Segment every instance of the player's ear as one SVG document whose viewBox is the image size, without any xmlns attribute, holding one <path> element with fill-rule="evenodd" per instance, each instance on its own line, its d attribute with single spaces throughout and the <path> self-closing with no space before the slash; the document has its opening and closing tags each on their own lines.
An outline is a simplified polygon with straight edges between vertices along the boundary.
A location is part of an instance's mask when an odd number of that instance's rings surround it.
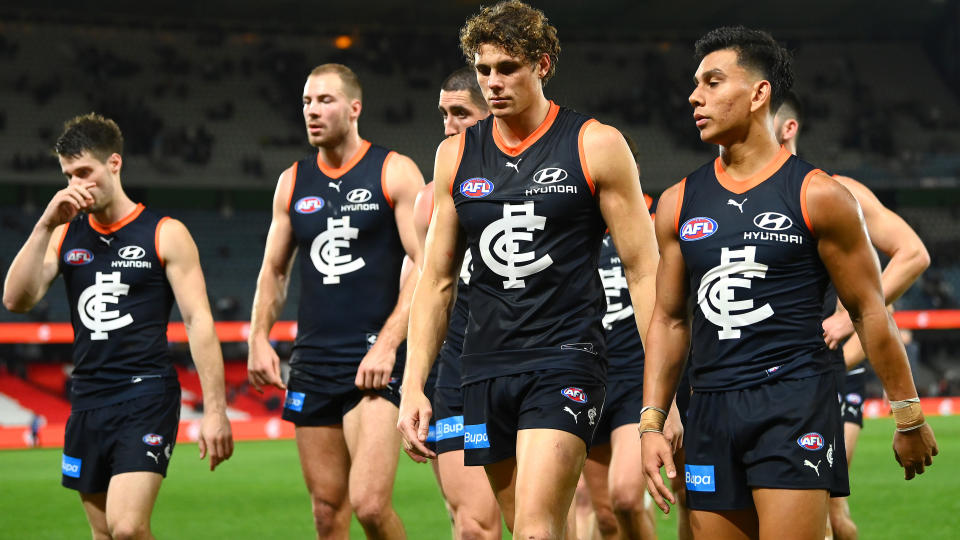
<svg viewBox="0 0 960 540">
<path fill-rule="evenodd" d="M 540 57 L 535 64 L 535 70 L 539 78 L 543 79 L 549 72 L 552 62 L 549 55 L 544 52 Z"/>
<path fill-rule="evenodd" d="M 106 162 L 109 171 L 113 174 L 118 174 L 122 166 L 122 156 L 117 153 L 112 153 L 108 158 Z"/>
<path fill-rule="evenodd" d="M 351 113 L 351 117 L 354 121 L 360 116 L 362 109 L 362 102 L 358 99 L 353 99 L 350 103 Z"/>
<path fill-rule="evenodd" d="M 771 83 L 765 78 L 754 83 L 752 90 L 751 101 L 751 112 L 754 112 L 760 109 L 764 104 L 768 104 L 770 103 L 772 88 Z"/>
</svg>

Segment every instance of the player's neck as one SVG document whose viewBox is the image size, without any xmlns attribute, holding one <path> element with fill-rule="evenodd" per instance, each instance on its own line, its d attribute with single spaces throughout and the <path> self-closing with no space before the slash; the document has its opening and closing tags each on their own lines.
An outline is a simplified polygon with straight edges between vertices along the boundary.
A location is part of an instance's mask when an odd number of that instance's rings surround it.
<svg viewBox="0 0 960 540">
<path fill-rule="evenodd" d="M 92 214 L 93 219 L 100 225 L 109 226 L 122 220 L 136 210 L 137 206 L 121 189 L 110 203 L 103 209 Z"/>
<path fill-rule="evenodd" d="M 731 144 L 720 147 L 720 157 L 724 170 L 735 179 L 750 178 L 769 164 L 779 154 L 781 147 L 772 131 L 768 130 L 752 130 L 744 139 Z"/>
<path fill-rule="evenodd" d="M 363 143 L 363 139 L 359 135 L 358 130 L 353 130 L 339 143 L 330 147 L 317 147 L 321 160 L 328 166 L 335 169 L 341 167 L 353 157 L 360 149 Z"/>
<path fill-rule="evenodd" d="M 543 124 L 550 112 L 551 102 L 541 95 L 533 104 L 517 114 L 506 117 L 495 117 L 495 124 L 504 142 L 511 146 L 519 145 Z"/>
</svg>

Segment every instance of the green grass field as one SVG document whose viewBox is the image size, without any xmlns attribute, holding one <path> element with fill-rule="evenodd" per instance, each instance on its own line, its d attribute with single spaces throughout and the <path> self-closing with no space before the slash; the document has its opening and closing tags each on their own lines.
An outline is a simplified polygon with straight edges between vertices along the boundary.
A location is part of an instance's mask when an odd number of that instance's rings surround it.
<svg viewBox="0 0 960 540">
<path fill-rule="evenodd" d="M 223 539 L 308 538 L 313 537 L 309 503 L 300 473 L 293 441 L 239 442 L 235 455 L 215 473 L 208 473 L 205 462 L 198 461 L 196 445 L 181 444 L 177 447 L 169 476 L 162 488 L 153 519 L 153 531 L 159 539 Z M 931 471 L 910 482 L 904 482 L 891 453 L 892 420 L 868 420 L 853 464 L 851 509 L 864 539 L 960 538 L 960 417 L 937 417 L 931 419 L 942 451 Z M 77 494 L 60 486 L 60 450 L 19 450 L 0 452 L 0 538 L 33 539 L 90 538 L 87 525 Z M 418 466 L 403 455 L 401 459 L 394 500 L 411 539 L 450 539 L 450 530 L 440 495 L 428 466 Z M 657 520 L 660 539 L 675 538 L 674 520 L 665 518 Z M 351 537 L 364 537 L 355 521 Z"/>
</svg>

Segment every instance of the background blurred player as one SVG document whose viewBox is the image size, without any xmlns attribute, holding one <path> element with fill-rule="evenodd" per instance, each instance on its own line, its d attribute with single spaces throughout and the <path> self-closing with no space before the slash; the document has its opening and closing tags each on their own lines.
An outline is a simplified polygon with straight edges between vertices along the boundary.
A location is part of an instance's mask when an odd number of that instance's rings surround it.
<svg viewBox="0 0 960 540">
<path fill-rule="evenodd" d="M 276 354 L 267 337 L 282 308 L 295 252 L 300 249 L 301 294 L 298 303 L 298 332 L 294 346 L 283 418 L 294 423 L 302 470 L 311 498 L 316 529 L 320 537 L 347 537 L 351 507 L 369 538 L 404 538 L 404 528 L 391 503 L 399 440 L 395 430 L 404 340 L 415 273 L 400 287 L 401 267 L 405 252 L 416 262 L 420 260 L 412 218 L 413 201 L 424 180 L 411 159 L 361 139 L 357 123 L 362 107 L 362 91 L 355 74 L 345 66 L 327 63 L 312 70 L 303 91 L 303 114 L 309 142 L 318 149 L 317 155 L 298 161 L 280 175 L 274 198 L 272 219 L 254 301 L 250 332 L 249 379 L 257 388 L 268 383 L 284 389 Z"/>
<path fill-rule="evenodd" d="M 465 257 L 457 284 L 456 298 L 445 339 L 424 390 L 432 404 L 434 413 L 434 450 L 437 455 L 432 464 L 453 520 L 455 538 L 499 538 L 501 534 L 500 516 L 495 497 L 489 489 L 483 469 L 477 466 L 469 467 L 464 465 L 463 434 L 463 405 L 460 362 L 468 312 L 470 261 Z M 489 110 L 478 85 L 475 71 L 468 66 L 455 71 L 445 79 L 441 86 L 438 108 L 443 119 L 445 136 L 456 135 L 489 115 Z M 433 184 L 428 184 L 421 189 L 415 204 L 414 218 L 421 250 L 423 250 L 433 209 Z M 433 378 L 437 380 L 431 396 L 430 387 Z"/>
<path fill-rule="evenodd" d="M 850 191 L 859 203 L 870 240 L 876 249 L 890 258 L 881 275 L 885 303 L 890 306 L 907 290 L 930 264 L 930 257 L 919 236 L 901 217 L 883 205 L 871 190 L 861 183 L 847 176 L 833 175 L 834 179 Z M 841 390 L 841 406 L 847 463 L 849 469 L 860 432 L 863 426 L 862 405 L 865 393 L 865 368 L 862 364 L 862 354 L 847 358 L 841 353 L 847 349 L 839 345 L 854 333 L 853 323 L 845 309 L 836 302 L 836 294 L 831 287 L 826 307 L 832 311 L 834 306 L 838 308 L 823 323 L 825 339 L 830 349 L 837 350 L 841 365 L 846 360 L 844 381 Z M 789 92 L 774 118 L 774 128 L 777 138 L 792 154 L 796 155 L 800 130 L 804 122 L 802 105 L 795 93 Z M 830 522 L 835 539 L 845 540 L 857 538 L 857 529 L 851 517 L 847 497 L 833 497 L 830 502 Z M 855 339 L 851 347 L 860 341 Z"/>
<path fill-rule="evenodd" d="M 210 471 L 233 454 L 232 434 L 226 412 L 223 366 L 196 246 L 182 222 L 155 214 L 126 196 L 121 183 L 123 137 L 115 121 L 91 113 L 70 120 L 54 146 L 69 185 L 55 194 L 10 267 L 4 284 L 3 303 L 10 311 L 27 312 L 41 300 L 57 275 L 63 273 L 74 332 L 71 413 L 66 426 L 62 465 L 62 484 L 78 491 L 94 538 L 151 538 L 150 517 L 176 441 L 181 403 L 180 388 L 167 345 L 167 323 L 175 300 L 187 329 L 191 354 L 202 384 L 204 412 L 198 440 L 201 458 L 210 453 Z"/>
</svg>

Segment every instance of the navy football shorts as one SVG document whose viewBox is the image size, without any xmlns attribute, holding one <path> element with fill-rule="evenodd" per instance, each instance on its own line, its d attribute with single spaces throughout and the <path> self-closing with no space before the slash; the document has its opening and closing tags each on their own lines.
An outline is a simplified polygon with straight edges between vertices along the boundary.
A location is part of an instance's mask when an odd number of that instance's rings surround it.
<svg viewBox="0 0 960 540">
<path fill-rule="evenodd" d="M 98 493 L 107 491 L 112 475 L 131 472 L 153 472 L 165 477 L 175 444 L 178 430 L 181 402 L 181 391 L 177 388 L 160 394 L 151 394 L 103 407 L 72 412 L 66 424 L 62 464 L 62 486 L 84 493 Z"/>
<path fill-rule="evenodd" d="M 852 423 L 857 425 L 862 428 L 863 424 L 862 409 L 865 392 L 866 372 L 866 368 L 861 366 L 854 369 L 846 373 L 843 380 L 843 388 L 840 401 L 842 419 L 844 423 Z"/>
<path fill-rule="evenodd" d="M 607 390 L 603 413 L 600 418 L 593 437 L 593 445 L 610 444 L 612 431 L 624 425 L 636 425 L 639 421 L 639 414 L 642 407 L 643 372 L 619 375 L 611 371 L 608 375 Z"/>
<path fill-rule="evenodd" d="M 461 388 L 451 387 L 437 387 L 434 394 L 433 407 L 433 412 L 435 420 L 436 450 L 438 454 L 464 449 L 464 427 L 463 404 L 463 394 Z"/>
<path fill-rule="evenodd" d="M 293 369 L 290 374 L 282 415 L 283 419 L 291 422 L 297 427 L 312 427 L 342 424 L 344 416 L 361 402 L 366 394 L 379 396 L 399 407 L 402 369 L 393 373 L 387 387 L 375 390 L 363 391 L 356 387 L 354 376 L 322 378 Z"/>
<path fill-rule="evenodd" d="M 694 392 L 691 399 L 685 434 L 686 457 L 685 474 L 688 504 L 691 509 L 713 511 L 735 510 L 753 507 L 752 488 L 827 490 L 834 496 L 848 496 L 849 490 L 842 423 L 837 405 L 837 377 L 834 371 L 825 374 L 801 379 L 778 380 L 747 389 L 722 392 Z"/>
<path fill-rule="evenodd" d="M 488 379 L 465 385 L 463 389 L 464 411 L 464 434 L 465 466 L 487 465 L 515 456 L 517 431 L 527 429 L 554 429 L 569 432 L 581 438 L 589 449 L 603 409 L 606 388 L 602 381 L 587 374 L 563 371 L 537 371 Z"/>
</svg>

